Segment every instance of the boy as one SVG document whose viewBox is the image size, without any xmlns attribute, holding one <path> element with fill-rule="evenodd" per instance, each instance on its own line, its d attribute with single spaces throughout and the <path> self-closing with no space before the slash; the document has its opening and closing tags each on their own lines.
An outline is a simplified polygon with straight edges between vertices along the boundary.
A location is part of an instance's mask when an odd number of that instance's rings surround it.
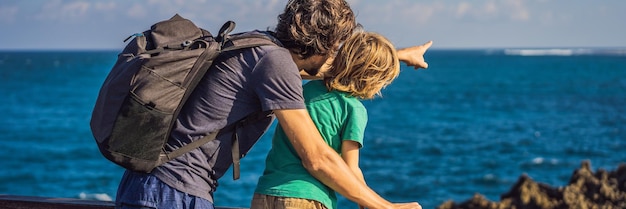
<svg viewBox="0 0 626 209">
<path fill-rule="evenodd" d="M 359 150 L 362 146 L 364 132 L 367 121 L 367 111 L 359 99 L 371 99 L 380 94 L 381 89 L 388 85 L 398 76 L 400 67 L 395 48 L 388 40 L 379 34 L 368 32 L 356 32 L 342 45 L 329 68 L 324 74 L 324 80 L 309 81 L 303 88 L 306 107 L 323 138 L 326 143 L 341 155 L 355 177 L 364 183 L 363 175 L 358 165 L 359 159 Z M 268 154 L 264 174 L 260 177 L 250 209 L 260 209 L 307 208 L 312 209 L 329 208 L 337 208 L 337 200 L 334 191 L 308 173 L 280 125 L 276 129 L 272 143 L 272 147 Z"/>
</svg>

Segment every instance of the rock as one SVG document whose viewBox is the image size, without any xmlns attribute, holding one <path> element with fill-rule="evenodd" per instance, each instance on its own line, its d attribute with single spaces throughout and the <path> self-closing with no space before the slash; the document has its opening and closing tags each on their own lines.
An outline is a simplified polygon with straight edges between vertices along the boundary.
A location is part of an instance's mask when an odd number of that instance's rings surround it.
<svg viewBox="0 0 626 209">
<path fill-rule="evenodd" d="M 482 195 L 476 194 L 470 199 L 458 204 L 452 201 L 447 201 L 437 207 L 437 209 L 567 209 L 571 208 L 576 209 L 622 209 L 626 208 L 626 164 L 620 164 L 615 171 L 609 172 L 600 169 L 595 174 L 591 169 L 590 161 L 583 161 L 580 168 L 574 171 L 572 176 L 567 186 L 554 188 L 549 185 L 535 182 L 525 174 L 522 174 L 518 180 L 508 192 L 501 195 L 500 202 L 493 202 L 488 200 Z"/>
</svg>

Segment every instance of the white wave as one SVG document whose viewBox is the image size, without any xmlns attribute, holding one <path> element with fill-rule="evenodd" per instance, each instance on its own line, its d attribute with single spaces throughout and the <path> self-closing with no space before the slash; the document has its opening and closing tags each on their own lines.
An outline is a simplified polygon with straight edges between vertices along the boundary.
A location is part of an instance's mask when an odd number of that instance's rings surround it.
<svg viewBox="0 0 626 209">
<path fill-rule="evenodd" d="M 603 55 L 622 56 L 626 56 L 626 48 L 548 48 L 544 49 L 504 49 L 504 55 L 525 56 L 568 56 L 591 55 Z"/>
<path fill-rule="evenodd" d="M 538 165 L 541 164 L 548 163 L 552 165 L 555 165 L 559 163 L 558 159 L 553 159 L 555 158 L 550 159 L 547 161 L 542 157 L 537 157 L 533 159 L 532 160 L 532 164 Z"/>
<path fill-rule="evenodd" d="M 79 198 L 81 199 L 90 200 L 109 201 L 112 201 L 112 198 L 108 195 L 105 193 L 100 193 L 90 194 L 82 192 L 79 194 Z"/>
<path fill-rule="evenodd" d="M 552 165 L 555 165 L 559 163 L 558 159 L 551 159 L 550 162 Z"/>
<path fill-rule="evenodd" d="M 581 55 L 585 55 L 594 54 L 594 51 L 590 49 L 505 49 L 504 52 L 507 55 L 531 56 L 564 56 Z"/>
<path fill-rule="evenodd" d="M 493 174 L 490 173 L 483 176 L 484 181 L 485 180 L 495 180 L 496 178 L 497 177 Z"/>
</svg>

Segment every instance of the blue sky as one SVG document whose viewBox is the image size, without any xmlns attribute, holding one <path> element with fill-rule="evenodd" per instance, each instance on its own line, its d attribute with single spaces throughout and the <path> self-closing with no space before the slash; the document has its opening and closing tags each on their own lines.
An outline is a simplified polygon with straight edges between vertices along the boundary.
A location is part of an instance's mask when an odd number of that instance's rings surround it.
<svg viewBox="0 0 626 209">
<path fill-rule="evenodd" d="M 429 40 L 434 40 L 433 48 L 537 48 L 592 47 L 626 47 L 626 1 L 622 0 L 429 0 L 347 0 L 357 15 L 357 20 L 363 24 L 367 30 L 377 32 L 386 36 L 399 48 L 423 43 Z M 166 19 L 177 13 L 193 21 L 198 25 L 210 31 L 216 31 L 225 20 L 233 20 L 237 22 L 236 32 L 257 29 L 273 28 L 277 17 L 287 0 L 74 0 L 1 0 L 0 5 L 0 49 L 120 49 L 124 46 L 123 39 L 129 35 L 146 29 L 155 22 Z"/>
</svg>

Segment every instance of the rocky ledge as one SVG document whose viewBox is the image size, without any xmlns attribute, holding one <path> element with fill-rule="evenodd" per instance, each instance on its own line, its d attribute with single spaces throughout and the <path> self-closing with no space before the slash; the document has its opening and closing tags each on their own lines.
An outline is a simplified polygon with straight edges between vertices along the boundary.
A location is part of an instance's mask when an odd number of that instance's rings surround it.
<svg viewBox="0 0 626 209">
<path fill-rule="evenodd" d="M 482 194 L 475 194 L 472 198 L 460 203 L 456 203 L 452 201 L 445 202 L 437 207 L 437 209 L 571 209 L 626 209 L 626 163 L 622 163 L 616 170 L 610 172 L 600 169 L 594 173 L 591 169 L 590 161 L 583 161 L 580 168 L 575 170 L 567 186 L 563 187 L 552 187 L 546 184 L 536 182 L 523 173 L 508 193 L 502 194 L 499 202 L 494 202 L 487 200 Z"/>
</svg>

